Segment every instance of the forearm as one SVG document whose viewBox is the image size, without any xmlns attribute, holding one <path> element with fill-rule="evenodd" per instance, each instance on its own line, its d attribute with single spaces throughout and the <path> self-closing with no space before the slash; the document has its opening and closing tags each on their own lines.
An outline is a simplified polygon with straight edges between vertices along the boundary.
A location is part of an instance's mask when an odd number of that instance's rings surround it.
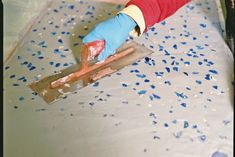
<svg viewBox="0 0 235 157">
<path fill-rule="evenodd" d="M 190 1 L 191 0 L 131 0 L 126 4 L 126 8 L 124 9 L 124 13 L 128 14 L 130 16 L 136 21 L 140 28 L 140 34 L 141 34 L 149 29 L 148 28 L 157 23 L 165 19 L 175 13 L 177 10 Z M 138 17 L 136 15 L 137 13 L 140 14 Z M 144 25 L 143 27 L 143 23 L 144 21 Z"/>
</svg>

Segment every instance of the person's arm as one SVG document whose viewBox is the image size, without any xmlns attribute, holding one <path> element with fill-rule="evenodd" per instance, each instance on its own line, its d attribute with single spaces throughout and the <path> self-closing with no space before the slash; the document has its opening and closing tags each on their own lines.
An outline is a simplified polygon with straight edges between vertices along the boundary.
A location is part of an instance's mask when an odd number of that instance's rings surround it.
<svg viewBox="0 0 235 157">
<path fill-rule="evenodd" d="M 104 21 L 97 25 L 95 27 L 88 35 L 84 37 L 83 42 L 85 44 L 92 41 L 101 40 L 105 40 L 105 48 L 98 57 L 98 60 L 101 61 L 105 60 L 109 56 L 114 54 L 117 48 L 118 48 L 123 44 L 130 33 L 139 36 L 148 30 L 148 28 L 161 21 L 168 17 L 174 13 L 181 7 L 190 0 L 130 0 L 126 5 L 124 9 L 117 14 L 117 16 L 111 18 L 105 21 Z"/>
<path fill-rule="evenodd" d="M 121 12 L 125 13 L 134 19 L 139 27 L 140 30 L 139 35 L 143 34 L 142 33 L 147 31 L 149 27 L 153 26 L 156 23 L 158 23 L 175 13 L 176 11 L 190 1 L 191 0 L 130 0 L 126 5 L 126 6 Z"/>
</svg>

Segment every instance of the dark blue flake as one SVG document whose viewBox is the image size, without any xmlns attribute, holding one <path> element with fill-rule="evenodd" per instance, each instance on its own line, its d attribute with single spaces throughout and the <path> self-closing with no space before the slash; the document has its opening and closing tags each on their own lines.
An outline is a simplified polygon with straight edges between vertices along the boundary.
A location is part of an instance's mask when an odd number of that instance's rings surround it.
<svg viewBox="0 0 235 157">
<path fill-rule="evenodd" d="M 181 106 L 186 108 L 187 106 L 187 104 L 186 103 L 182 103 L 180 104 Z"/>
<path fill-rule="evenodd" d="M 143 74 L 136 74 L 137 77 L 141 78 L 145 78 L 147 76 Z"/>
<path fill-rule="evenodd" d="M 188 128 L 189 124 L 187 121 L 184 121 L 184 128 Z"/>
<path fill-rule="evenodd" d="M 146 79 L 143 81 L 147 83 L 148 82 L 150 82 L 150 80 Z"/>
<path fill-rule="evenodd" d="M 129 86 L 125 83 L 122 83 L 123 88 L 124 87 L 125 87 Z"/>
<path fill-rule="evenodd" d="M 197 85 L 198 84 L 202 84 L 202 81 L 198 80 L 196 80 Z"/>
<path fill-rule="evenodd" d="M 165 68 L 168 73 L 170 72 L 170 68 L 168 67 Z"/>
<path fill-rule="evenodd" d="M 99 83 L 100 82 L 95 82 L 94 84 L 93 82 L 93 87 L 98 87 Z"/>
<path fill-rule="evenodd" d="M 56 62 L 55 67 L 59 67 L 60 65 L 60 63 L 57 63 Z"/>
<path fill-rule="evenodd" d="M 203 28 L 207 27 L 206 26 L 206 24 L 202 24 L 202 23 L 199 25 Z"/>
<path fill-rule="evenodd" d="M 182 98 L 183 99 L 187 99 L 188 97 L 188 96 L 182 93 L 175 92 L 176 96 Z"/>
<path fill-rule="evenodd" d="M 161 99 L 159 98 L 161 97 L 153 93 L 152 96 L 157 99 Z"/>
<path fill-rule="evenodd" d="M 214 74 L 218 74 L 219 73 L 215 70 L 210 70 L 208 71 Z"/>
<path fill-rule="evenodd" d="M 201 142 L 204 142 L 206 139 L 206 135 L 202 135 L 198 137 Z"/>
<path fill-rule="evenodd" d="M 141 90 L 137 93 L 140 95 L 144 94 L 148 91 L 146 90 Z"/>
<path fill-rule="evenodd" d="M 211 78 L 210 74 L 206 74 L 205 77 L 206 80 L 211 80 Z"/>
<path fill-rule="evenodd" d="M 22 97 L 21 95 L 19 98 L 19 101 L 23 101 L 24 99 L 23 95 Z"/>
<path fill-rule="evenodd" d="M 63 43 L 62 39 L 58 39 L 58 42 L 62 44 L 63 44 Z"/>
<path fill-rule="evenodd" d="M 13 74 L 12 76 L 11 74 L 9 78 L 13 79 L 11 78 L 15 78 L 16 75 Z"/>
<path fill-rule="evenodd" d="M 54 49 L 54 53 L 57 54 L 60 52 L 59 49 Z"/>
</svg>

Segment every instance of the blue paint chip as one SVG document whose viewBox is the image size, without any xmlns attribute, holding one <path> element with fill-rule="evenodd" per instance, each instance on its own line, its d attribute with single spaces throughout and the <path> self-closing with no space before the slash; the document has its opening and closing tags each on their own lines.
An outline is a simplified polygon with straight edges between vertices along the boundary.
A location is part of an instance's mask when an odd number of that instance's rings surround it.
<svg viewBox="0 0 235 157">
<path fill-rule="evenodd" d="M 160 96 L 157 95 L 153 93 L 153 95 L 152 93 L 153 98 L 158 99 L 160 99 Z"/>
<path fill-rule="evenodd" d="M 184 121 L 184 128 L 188 128 L 189 124 L 187 121 Z"/>
<path fill-rule="evenodd" d="M 60 52 L 59 49 L 54 49 L 54 53 L 57 54 Z"/>
<path fill-rule="evenodd" d="M 202 84 L 202 81 L 198 80 L 194 81 L 198 84 Z"/>
<path fill-rule="evenodd" d="M 63 44 L 63 43 L 62 39 L 58 39 L 58 42 L 62 44 Z"/>
<path fill-rule="evenodd" d="M 73 5 L 69 5 L 68 8 L 72 10 L 76 7 Z"/>
<path fill-rule="evenodd" d="M 206 135 L 202 135 L 198 137 L 201 142 L 204 142 L 206 139 L 207 138 Z"/>
<path fill-rule="evenodd" d="M 203 28 L 207 27 L 205 26 L 207 25 L 202 23 L 199 25 Z"/>
<path fill-rule="evenodd" d="M 163 82 L 168 85 L 171 85 L 171 83 L 172 82 L 168 81 Z"/>
<path fill-rule="evenodd" d="M 168 67 L 165 68 L 168 73 L 170 72 L 170 68 Z"/>
<path fill-rule="evenodd" d="M 177 45 L 175 43 L 173 46 L 174 49 L 178 49 Z"/>
<path fill-rule="evenodd" d="M 37 68 L 34 66 L 33 66 L 28 69 L 31 71 Z"/>
<path fill-rule="evenodd" d="M 11 74 L 9 78 L 11 78 L 9 79 L 15 78 L 16 75 L 14 73 L 12 76 Z"/>
<path fill-rule="evenodd" d="M 21 95 L 19 98 L 19 101 L 23 101 L 24 99 L 23 95 L 22 97 Z"/>
<path fill-rule="evenodd" d="M 146 79 L 143 81 L 147 83 L 148 82 L 150 82 L 150 80 Z"/>
<path fill-rule="evenodd" d="M 180 105 L 185 108 L 187 107 L 187 104 L 185 103 L 181 103 Z"/>
<path fill-rule="evenodd" d="M 151 85 L 149 86 L 153 89 L 155 89 L 155 86 L 153 85 Z"/>
<path fill-rule="evenodd" d="M 99 86 L 99 82 L 95 82 L 94 84 L 93 82 L 93 87 L 98 87 Z"/>
<path fill-rule="evenodd" d="M 125 87 L 129 86 L 125 83 L 122 83 L 123 88 L 124 87 Z"/>
<path fill-rule="evenodd" d="M 55 66 L 55 67 L 59 67 L 61 64 L 60 63 L 56 63 Z"/>
<path fill-rule="evenodd" d="M 168 127 L 170 126 L 166 123 L 164 123 L 164 127 Z"/>
<path fill-rule="evenodd" d="M 205 77 L 206 80 L 211 80 L 211 78 L 210 74 L 206 74 Z"/>
<path fill-rule="evenodd" d="M 135 66 L 138 65 L 138 64 L 139 63 L 135 62 L 131 65 Z"/>
<path fill-rule="evenodd" d="M 145 78 L 147 76 L 143 74 L 136 74 L 137 77 L 141 78 Z"/>
<path fill-rule="evenodd" d="M 182 93 L 175 92 L 176 96 L 182 98 L 183 99 L 187 99 L 188 97 L 188 96 Z"/>
<path fill-rule="evenodd" d="M 218 74 L 219 73 L 215 70 L 210 70 L 208 71 L 214 74 Z"/>
<path fill-rule="evenodd" d="M 148 91 L 146 90 L 141 90 L 137 93 L 140 95 L 142 95 L 146 93 Z"/>
</svg>

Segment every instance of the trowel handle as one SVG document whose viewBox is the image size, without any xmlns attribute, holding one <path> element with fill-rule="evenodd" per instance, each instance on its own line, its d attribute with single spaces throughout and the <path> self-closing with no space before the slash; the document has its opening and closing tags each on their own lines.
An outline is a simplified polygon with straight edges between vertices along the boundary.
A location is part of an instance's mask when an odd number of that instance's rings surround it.
<svg viewBox="0 0 235 157">
<path fill-rule="evenodd" d="M 81 64 L 82 68 L 81 66 L 82 70 L 84 68 L 88 68 L 88 58 L 89 54 L 88 47 L 89 46 L 85 45 L 82 47 L 81 56 Z"/>
</svg>

